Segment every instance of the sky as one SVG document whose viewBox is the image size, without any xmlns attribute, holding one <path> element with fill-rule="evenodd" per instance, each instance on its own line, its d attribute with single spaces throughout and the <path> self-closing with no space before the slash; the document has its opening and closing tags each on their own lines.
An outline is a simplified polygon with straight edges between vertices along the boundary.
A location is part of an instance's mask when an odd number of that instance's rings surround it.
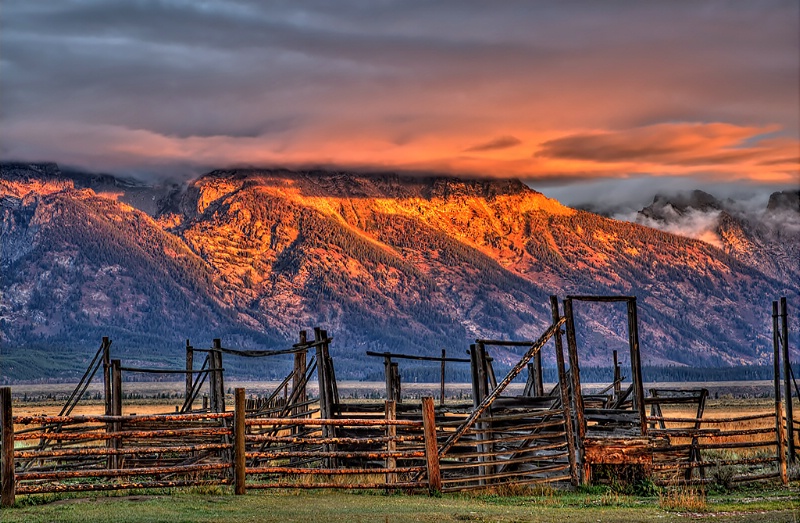
<svg viewBox="0 0 800 523">
<path fill-rule="evenodd" d="M 57 2 L 4 0 L 0 12 L 0 160 L 49 161 L 84 169 L 150 178 L 187 178 L 218 167 L 331 168 L 519 177 L 563 200 L 634 194 L 657 187 L 791 188 L 800 186 L 800 1 L 556 1 L 518 2 L 338 0 L 334 2 L 63 0 Z"/>
</svg>

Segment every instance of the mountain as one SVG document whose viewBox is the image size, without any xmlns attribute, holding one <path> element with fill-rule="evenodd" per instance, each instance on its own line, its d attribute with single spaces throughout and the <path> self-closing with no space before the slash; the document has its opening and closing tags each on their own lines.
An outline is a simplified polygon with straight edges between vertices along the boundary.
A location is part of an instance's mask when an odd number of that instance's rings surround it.
<svg viewBox="0 0 800 523">
<path fill-rule="evenodd" d="M 669 195 L 656 195 L 652 204 L 639 211 L 639 223 L 674 232 L 685 232 L 719 247 L 729 255 L 771 277 L 788 282 L 800 280 L 800 191 L 786 191 L 773 193 L 765 207 L 755 209 L 730 199 L 720 200 L 707 192 L 696 190 L 688 193 Z"/>
<path fill-rule="evenodd" d="M 181 342 L 189 337 L 200 346 L 219 336 L 227 346 L 275 347 L 295 338 L 298 330 L 320 324 L 332 334 L 339 376 L 364 377 L 380 370 L 380 362 L 364 361 L 364 350 L 394 350 L 418 354 L 461 353 L 474 338 L 536 339 L 549 322 L 549 294 L 624 294 L 638 297 L 641 344 L 646 365 L 695 365 L 762 364 L 771 361 L 770 302 L 781 294 L 798 303 L 798 280 L 760 269 L 757 261 L 704 242 L 566 207 L 516 180 L 470 179 L 313 171 L 259 170 L 214 171 L 181 187 L 153 187 L 107 181 L 117 189 L 104 194 L 73 173 L 61 173 L 55 165 L 3 165 L 0 178 L 0 211 L 2 215 L 2 354 L 16 354 L 12 361 L 23 361 L 19 347 L 37 347 L 44 351 L 96 346 L 101 335 L 110 335 L 128 358 L 178 360 Z M 620 307 L 579 304 L 577 312 L 584 365 L 608 366 L 612 348 L 625 354 L 626 316 Z M 132 194 L 150 194 L 151 216 L 121 201 Z M 499 363 L 515 361 L 513 353 L 496 352 Z M 256 373 L 255 367 L 242 366 L 241 373 Z"/>
</svg>

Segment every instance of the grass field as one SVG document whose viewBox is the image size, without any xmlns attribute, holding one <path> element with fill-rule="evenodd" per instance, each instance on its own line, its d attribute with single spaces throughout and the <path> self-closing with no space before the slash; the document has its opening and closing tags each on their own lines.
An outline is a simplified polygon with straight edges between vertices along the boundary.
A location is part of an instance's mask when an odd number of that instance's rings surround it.
<svg viewBox="0 0 800 523">
<path fill-rule="evenodd" d="M 69 498 L 46 502 L 40 497 L 37 505 L 3 509 L 2 523 L 73 522 L 207 522 L 272 521 L 322 523 L 327 521 L 366 522 L 563 522 L 578 523 L 599 522 L 649 522 L 712 521 L 721 523 L 751 521 L 756 522 L 797 522 L 800 518 L 800 502 L 797 491 L 781 491 L 739 494 L 709 499 L 703 511 L 667 510 L 660 508 L 658 498 L 636 498 L 598 491 L 561 493 L 548 492 L 521 496 L 465 495 L 448 495 L 437 497 L 338 492 L 257 492 L 242 496 L 233 496 L 221 489 L 210 492 L 178 492 L 171 495 L 147 493 L 123 496 L 104 496 L 75 499 Z"/>
<path fill-rule="evenodd" d="M 267 521 L 323 523 L 327 521 L 368 522 L 411 522 L 422 521 L 465 522 L 554 522 L 567 521 L 571 523 L 618 521 L 628 523 L 651 521 L 778 522 L 800 522 L 800 485 L 795 481 L 788 491 L 763 483 L 717 495 L 696 495 L 690 492 L 687 500 L 672 504 L 663 491 L 660 497 L 641 498 L 621 494 L 603 486 L 577 491 L 529 491 L 522 495 L 516 489 L 503 495 L 447 495 L 432 498 L 424 495 L 386 495 L 381 492 L 302 491 L 252 492 L 245 496 L 233 496 L 229 488 L 221 487 L 149 491 L 131 491 L 101 495 L 78 494 L 18 496 L 16 508 L 2 510 L 0 523 L 72 522 L 146 522 Z M 170 413 L 182 402 L 182 383 L 150 383 L 124 383 L 124 389 L 142 396 L 123 402 L 124 414 Z M 64 402 L 60 397 L 71 389 L 68 384 L 14 386 L 14 414 L 57 414 Z M 732 417 L 772 411 L 775 402 L 768 398 L 739 399 L 723 397 L 708 400 L 705 417 Z M 375 392 L 382 392 L 382 384 L 344 382 L 341 387 L 354 397 L 368 397 Z M 278 384 L 269 382 L 229 382 L 225 388 L 244 386 L 250 394 L 267 394 Z M 101 401 L 91 399 L 78 405 L 72 414 L 99 414 L 103 409 Z M 665 416 L 694 417 L 694 407 L 665 407 Z M 438 384 L 413 384 L 416 389 L 404 388 L 404 392 L 411 390 L 420 395 L 437 395 Z M 448 387 L 448 397 L 459 398 L 461 385 Z M 721 429 L 752 428 L 746 423 Z"/>
</svg>

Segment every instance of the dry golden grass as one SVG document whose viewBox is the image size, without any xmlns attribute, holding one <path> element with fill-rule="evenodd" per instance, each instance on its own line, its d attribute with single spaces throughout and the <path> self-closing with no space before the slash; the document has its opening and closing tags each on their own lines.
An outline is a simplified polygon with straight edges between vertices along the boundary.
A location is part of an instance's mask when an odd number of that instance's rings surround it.
<svg viewBox="0 0 800 523">
<path fill-rule="evenodd" d="M 664 490 L 659 496 L 659 507 L 664 510 L 701 512 L 707 510 L 707 500 L 705 491 L 699 488 L 693 487 L 672 487 Z"/>
<path fill-rule="evenodd" d="M 767 398 L 742 400 L 727 399 L 719 400 L 708 400 L 702 419 L 706 421 L 721 418 L 728 418 L 741 417 L 764 414 L 772 416 L 759 419 L 729 422 L 713 423 L 702 422 L 701 429 L 718 429 L 723 432 L 758 429 L 775 429 L 774 406 L 774 400 Z M 767 433 L 713 437 L 715 436 L 701 438 L 700 443 L 705 444 L 757 442 L 771 442 L 775 441 L 774 433 Z M 663 406 L 663 417 L 684 418 L 695 418 L 697 410 L 695 406 Z M 742 449 L 736 449 L 735 453 L 740 458 L 756 457 L 764 453 L 765 449 L 771 453 L 773 449 L 767 446 Z M 693 428 L 693 424 L 685 422 L 666 422 L 666 428 Z M 678 438 L 672 437 L 672 444 L 691 444 L 691 438 Z"/>
</svg>

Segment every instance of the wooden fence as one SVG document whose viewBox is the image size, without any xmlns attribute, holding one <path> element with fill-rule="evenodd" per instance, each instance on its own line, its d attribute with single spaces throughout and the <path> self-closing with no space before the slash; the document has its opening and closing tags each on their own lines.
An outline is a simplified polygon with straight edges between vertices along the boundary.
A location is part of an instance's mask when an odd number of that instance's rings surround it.
<svg viewBox="0 0 800 523">
<path fill-rule="evenodd" d="M 395 419 L 394 402 L 387 402 L 385 419 L 338 418 L 334 419 L 312 419 L 305 417 L 274 418 L 261 415 L 247 416 L 244 389 L 235 389 L 235 412 L 153 415 L 105 416 L 12 416 L 10 388 L 1 388 L 0 393 L 2 404 L 2 506 L 13 506 L 15 494 L 30 494 L 233 484 L 238 495 L 249 489 L 282 488 L 334 488 L 405 489 L 420 488 L 441 491 L 433 398 L 422 399 L 422 421 Z M 365 429 L 382 432 L 379 437 L 358 433 Z"/>
<path fill-rule="evenodd" d="M 651 429 L 649 433 L 652 438 L 659 438 L 653 449 L 653 474 L 657 484 L 698 484 L 715 482 L 730 484 L 780 478 L 785 485 L 787 476 L 786 441 L 782 423 L 776 423 L 776 414 L 771 412 L 736 417 L 714 418 L 649 417 L 648 420 L 658 424 L 657 428 Z"/>
</svg>

